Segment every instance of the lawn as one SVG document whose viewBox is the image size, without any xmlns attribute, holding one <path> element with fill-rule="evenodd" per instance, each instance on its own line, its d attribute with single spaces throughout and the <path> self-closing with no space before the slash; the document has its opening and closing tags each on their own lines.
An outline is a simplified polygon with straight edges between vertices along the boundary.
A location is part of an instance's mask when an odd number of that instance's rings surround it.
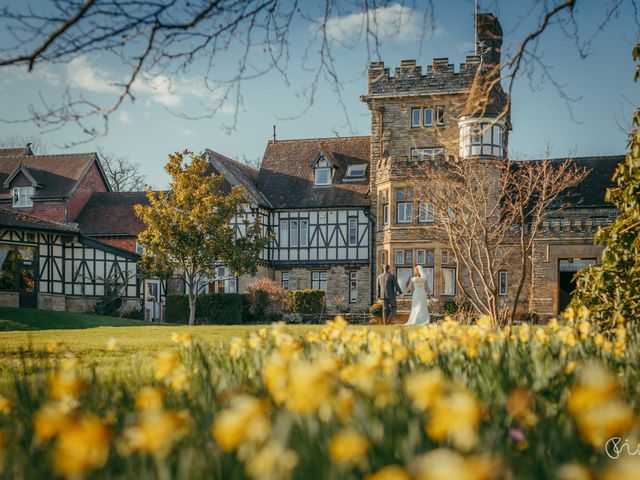
<svg viewBox="0 0 640 480">
<path fill-rule="evenodd" d="M 99 370 L 124 370 L 144 368 L 158 352 L 176 346 L 171 338 L 173 333 L 190 333 L 203 342 L 210 344 L 216 344 L 237 336 L 246 337 L 252 332 L 265 327 L 265 325 L 237 325 L 231 326 L 221 325 L 211 326 L 159 325 L 141 321 L 81 313 L 59 312 L 34 309 L 17 309 L 0 307 L 0 357 L 3 361 L 0 366 L 0 376 L 22 362 L 24 350 L 43 353 L 46 348 L 72 354 L 77 357 L 84 363 L 94 366 Z M 309 326 L 297 326 L 288 328 L 303 331 L 319 327 Z M 35 358 L 31 355 L 30 362 Z"/>
</svg>

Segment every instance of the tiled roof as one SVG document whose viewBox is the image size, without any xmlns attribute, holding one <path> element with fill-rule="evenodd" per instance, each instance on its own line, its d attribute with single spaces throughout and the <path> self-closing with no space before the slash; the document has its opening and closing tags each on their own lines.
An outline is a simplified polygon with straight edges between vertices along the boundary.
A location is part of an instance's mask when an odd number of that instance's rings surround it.
<svg viewBox="0 0 640 480">
<path fill-rule="evenodd" d="M 7 228 L 5 227 L 41 231 L 53 231 L 63 233 L 80 233 L 77 228 L 57 222 L 53 222 L 16 212 L 10 209 L 0 209 L 0 228 Z"/>
<path fill-rule="evenodd" d="M 274 208 L 315 208 L 349 206 L 369 206 L 368 190 L 369 186 L 370 136 L 358 136 L 356 137 L 346 137 L 269 141 L 267 145 L 258 175 L 257 186 Z M 312 164 L 321 151 L 330 158 L 330 162 L 338 165 L 331 186 L 315 186 Z M 354 164 L 367 164 L 365 180 L 356 182 L 343 182 L 347 166 Z"/>
<path fill-rule="evenodd" d="M 144 230 L 144 224 L 137 216 L 134 210 L 134 205 L 138 204 L 149 205 L 145 192 L 99 192 L 93 194 L 76 220 L 80 227 L 82 234 L 90 236 L 112 236 L 127 235 L 134 236 Z"/>
<path fill-rule="evenodd" d="M 616 168 L 618 164 L 624 161 L 624 155 L 616 155 L 614 156 L 575 157 L 571 159 L 574 164 L 580 167 L 585 167 L 590 170 L 583 181 L 573 188 L 569 189 L 563 193 L 562 197 L 576 207 L 612 207 L 612 205 L 604 201 L 606 189 L 615 185 L 611 180 Z M 549 161 L 560 163 L 567 160 L 567 158 L 556 158 Z M 535 161 L 544 161 L 542 160 L 532 160 Z M 513 164 L 517 165 L 518 161 Z"/>
<path fill-rule="evenodd" d="M 32 155 L 32 150 L 28 147 L 8 148 L 0 148 L 0 157 L 15 156 L 21 156 Z"/>
<path fill-rule="evenodd" d="M 227 157 L 210 149 L 206 149 L 205 154 L 207 155 L 212 166 L 219 174 L 225 175 L 225 180 L 232 186 L 238 184 L 245 188 L 247 192 L 251 195 L 258 204 L 265 206 L 270 206 L 269 202 L 263 194 L 257 188 L 256 183 L 258 175 L 258 171 L 252 168 L 247 165 Z"/>
<path fill-rule="evenodd" d="M 10 198 L 10 190 L 3 186 L 6 179 L 21 165 L 26 169 L 43 188 L 37 188 L 34 198 L 43 197 L 64 197 L 68 195 L 93 161 L 98 157 L 93 153 L 85 153 L 81 154 L 41 155 L 5 156 L 0 156 L 0 198 Z"/>
</svg>

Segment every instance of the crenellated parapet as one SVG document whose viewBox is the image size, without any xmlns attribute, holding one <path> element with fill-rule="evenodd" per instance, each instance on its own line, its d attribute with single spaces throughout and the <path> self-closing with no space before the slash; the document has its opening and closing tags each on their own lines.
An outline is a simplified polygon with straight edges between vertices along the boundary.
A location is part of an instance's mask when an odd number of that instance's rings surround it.
<svg viewBox="0 0 640 480">
<path fill-rule="evenodd" d="M 431 65 L 427 65 L 425 74 L 422 67 L 416 64 L 416 60 L 403 60 L 399 67 L 395 68 L 392 75 L 390 69 L 381 61 L 371 63 L 368 72 L 368 97 L 379 97 L 401 95 L 416 95 L 465 92 L 470 89 L 477 69 L 480 63 L 480 56 L 467 56 L 465 62 L 459 65 L 458 72 L 448 58 L 435 58 Z"/>
</svg>

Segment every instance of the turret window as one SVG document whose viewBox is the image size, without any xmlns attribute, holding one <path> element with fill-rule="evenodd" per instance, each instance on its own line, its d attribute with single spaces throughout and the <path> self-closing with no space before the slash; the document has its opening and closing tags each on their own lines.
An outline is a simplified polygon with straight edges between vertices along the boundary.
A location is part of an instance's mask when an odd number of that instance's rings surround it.
<svg viewBox="0 0 640 480">
<path fill-rule="evenodd" d="M 436 109 L 436 121 L 437 125 L 443 125 L 445 124 L 444 111 L 444 107 L 439 105 Z"/>
<path fill-rule="evenodd" d="M 460 157 L 479 156 L 486 156 L 503 157 L 503 130 L 501 125 L 496 125 L 489 123 L 482 122 L 463 125 L 460 132 Z"/>
</svg>

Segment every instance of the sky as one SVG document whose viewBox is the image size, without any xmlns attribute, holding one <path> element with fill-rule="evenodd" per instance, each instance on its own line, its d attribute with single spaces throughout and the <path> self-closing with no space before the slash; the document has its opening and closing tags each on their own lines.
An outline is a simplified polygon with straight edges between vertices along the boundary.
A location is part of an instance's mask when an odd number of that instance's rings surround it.
<svg viewBox="0 0 640 480">
<path fill-rule="evenodd" d="M 365 18 L 346 7 L 330 19 L 334 55 L 342 86 L 340 98 L 327 78 L 320 78 L 312 105 L 303 96 L 313 77 L 307 68 L 314 65 L 313 47 L 310 59 L 304 60 L 305 48 L 313 36 L 313 23 L 300 20 L 292 25 L 290 41 L 291 55 L 285 78 L 275 71 L 241 84 L 242 106 L 236 113 L 234 98 L 221 101 L 222 88 L 205 89 L 199 63 L 178 76 L 168 77 L 158 72 L 147 72 L 134 89 L 135 103 L 128 100 L 110 117 L 108 134 L 85 143 L 68 146 L 86 139 L 74 124 L 48 131 L 30 122 L 0 122 L 0 140 L 13 136 L 40 136 L 50 153 L 95 151 L 97 147 L 140 164 L 150 186 L 165 188 L 169 178 L 162 169 L 169 153 L 186 148 L 196 152 L 209 148 L 237 160 L 259 161 L 276 125 L 278 139 L 327 137 L 370 134 L 370 115 L 359 96 L 367 93 L 366 70 L 368 62 L 379 58 L 368 55 L 363 44 L 353 36 Z M 626 147 L 625 130 L 638 103 L 638 87 L 632 80 L 634 65 L 630 53 L 639 36 L 630 5 L 626 5 L 593 40 L 584 59 L 559 26 L 553 26 L 543 35 L 537 50 L 542 63 L 530 74 L 517 78 L 512 95 L 512 125 L 509 147 L 512 158 L 542 158 L 548 150 L 552 157 L 624 154 Z M 105 106 L 113 103 L 118 91 L 114 83 L 122 81 L 127 70 L 117 59 L 101 54 L 76 57 L 63 65 L 41 65 L 29 74 L 25 68 L 0 68 L 0 119 L 27 119 L 30 107 L 40 108 L 43 100 L 49 103 L 59 102 L 65 89 Z M 457 66 L 473 51 L 473 2 L 469 0 L 435 1 L 435 20 L 425 35 L 419 12 L 392 3 L 380 10 L 382 46 L 379 59 L 393 69 L 404 59 L 416 59 L 424 70 L 434 57 L 446 57 Z M 481 1 L 480 10 L 496 13 L 505 32 L 504 49 L 509 50 L 535 28 L 539 16 L 538 1 Z M 578 0 L 575 15 L 583 38 L 590 38 L 606 14 L 607 1 Z M 220 72 L 232 72 L 236 65 L 233 55 L 238 46 L 232 46 L 232 51 L 213 60 Z M 187 119 L 203 113 L 202 105 L 218 105 L 222 106 L 212 118 Z M 312 18 L 321 17 L 315 1 L 301 2 Z M 257 51 L 250 54 L 251 63 L 259 66 L 265 53 Z M 543 75 L 545 69 L 552 74 L 553 81 Z M 44 0 L 30 3 L 46 5 Z"/>
</svg>

